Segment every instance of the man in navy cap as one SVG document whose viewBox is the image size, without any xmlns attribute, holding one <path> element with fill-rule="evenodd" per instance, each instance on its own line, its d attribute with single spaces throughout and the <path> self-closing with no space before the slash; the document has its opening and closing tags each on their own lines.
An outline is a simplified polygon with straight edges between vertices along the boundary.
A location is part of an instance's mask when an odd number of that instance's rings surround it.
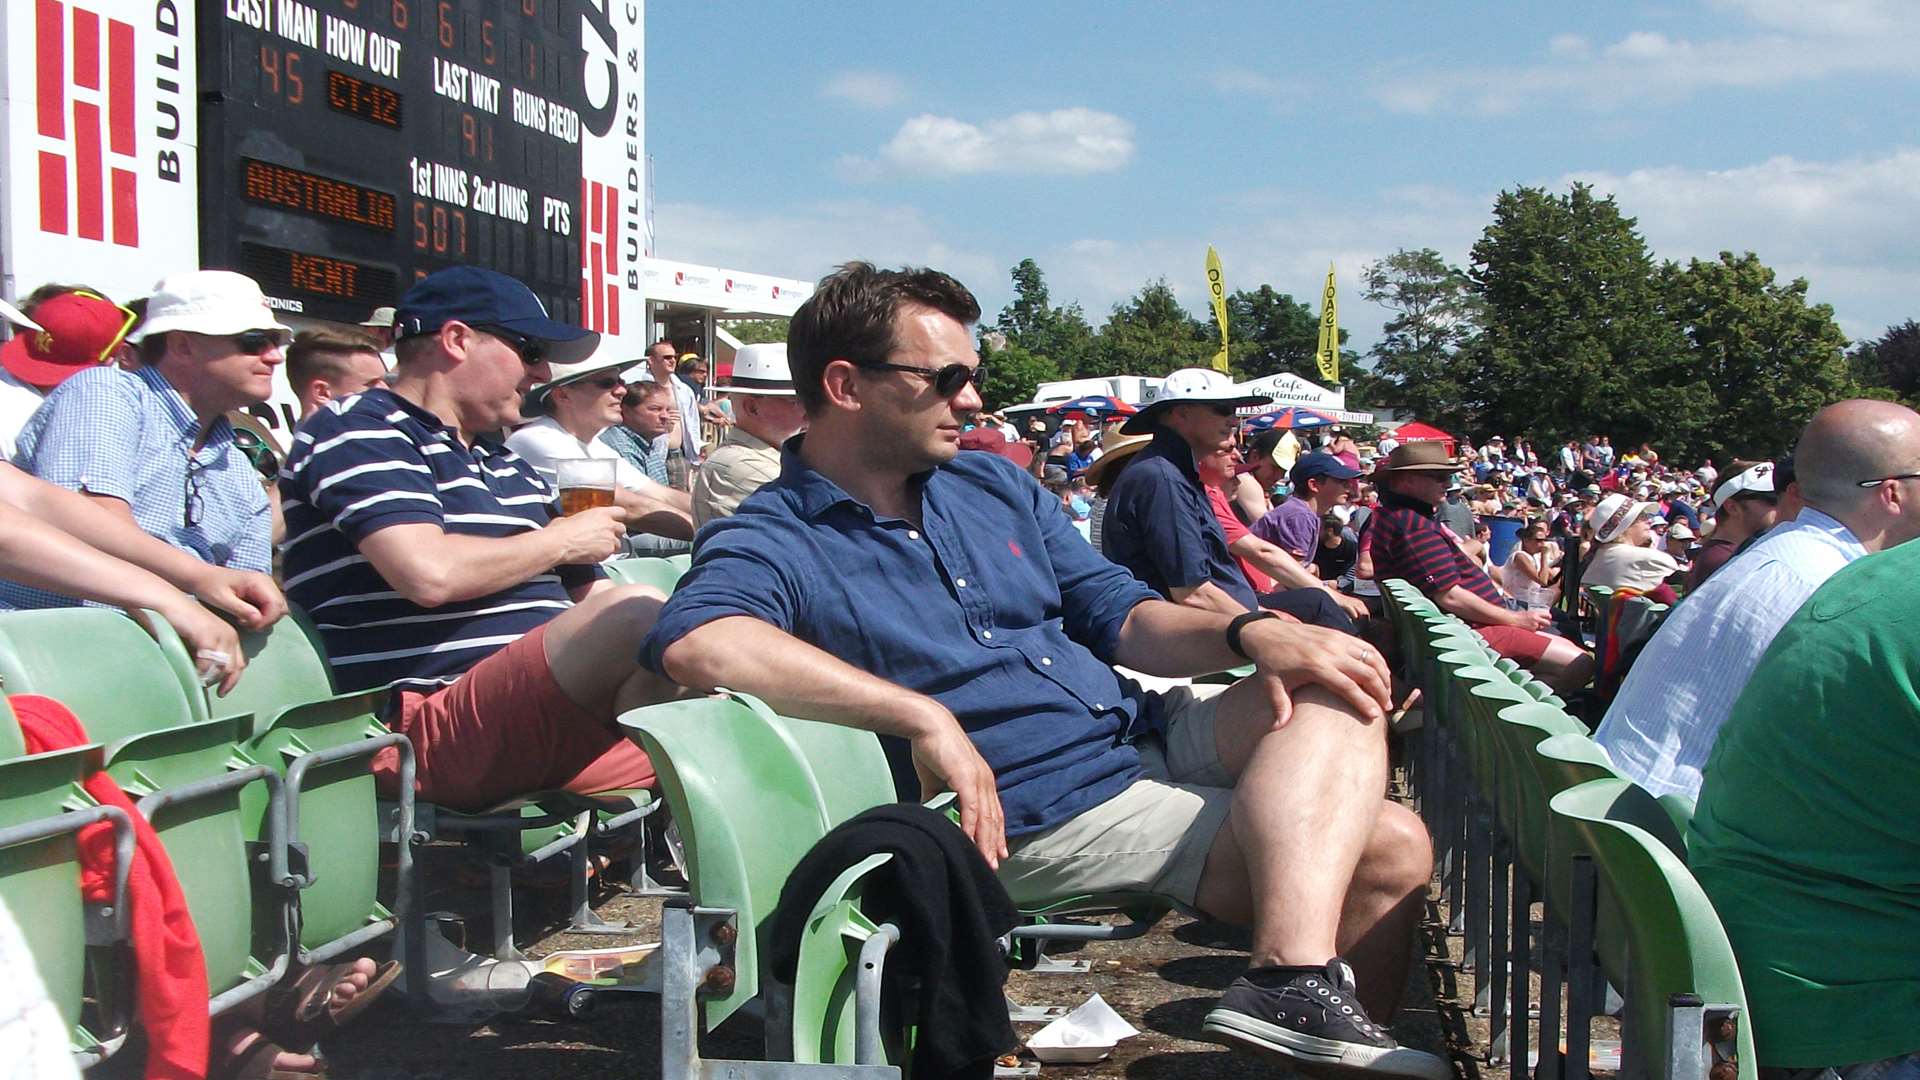
<svg viewBox="0 0 1920 1080">
<path fill-rule="evenodd" d="M 551 378 L 550 365 L 579 363 L 595 350 L 599 335 L 553 321 L 525 285 L 494 271 L 461 266 L 429 275 L 402 297 L 395 324 L 398 363 L 390 385 L 332 401 L 301 424 L 280 485 L 289 534 L 284 549 L 288 594 L 317 623 L 341 690 L 396 686 L 391 727 L 414 741 L 419 795 L 462 810 L 478 809 L 531 790 L 558 788 L 584 793 L 650 785 L 654 774 L 643 752 L 618 734 L 611 721 L 622 710 L 671 696 L 671 685 L 636 666 L 633 644 L 651 628 L 661 600 L 657 591 L 613 587 L 596 565 L 618 549 L 626 532 L 619 507 L 603 507 L 556 518 L 553 492 L 528 463 L 491 436 L 520 422 L 522 394 Z M 390 785 L 398 762 L 390 756 L 375 768 Z"/>
<path fill-rule="evenodd" d="M 1350 503 L 1356 491 L 1360 472 L 1329 452 L 1317 451 L 1297 459 L 1290 475 L 1292 493 L 1288 498 L 1250 526 L 1253 534 L 1279 546 L 1304 564 L 1311 562 L 1317 550 L 1322 521 L 1330 510 Z"/>
</svg>

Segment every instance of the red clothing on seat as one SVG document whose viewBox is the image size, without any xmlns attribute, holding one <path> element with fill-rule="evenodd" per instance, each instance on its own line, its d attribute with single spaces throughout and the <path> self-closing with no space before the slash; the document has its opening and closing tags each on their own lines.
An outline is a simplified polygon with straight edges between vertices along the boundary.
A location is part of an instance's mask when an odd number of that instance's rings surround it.
<svg viewBox="0 0 1920 1080">
<path fill-rule="evenodd" d="M 210 1032 L 208 979 L 201 944 L 170 860 L 156 834 L 113 778 L 102 772 L 84 779 L 81 786 L 100 804 L 120 807 L 132 821 L 136 842 L 127 888 L 130 939 L 136 968 L 136 1011 L 148 1039 L 147 1080 L 204 1080 L 208 1070 Z M 36 695 L 9 696 L 29 753 L 67 749 L 90 741 L 77 718 L 59 701 Z M 78 836 L 82 894 L 89 903 L 111 902 L 115 865 L 113 828 L 101 821 L 82 830 Z"/>
</svg>

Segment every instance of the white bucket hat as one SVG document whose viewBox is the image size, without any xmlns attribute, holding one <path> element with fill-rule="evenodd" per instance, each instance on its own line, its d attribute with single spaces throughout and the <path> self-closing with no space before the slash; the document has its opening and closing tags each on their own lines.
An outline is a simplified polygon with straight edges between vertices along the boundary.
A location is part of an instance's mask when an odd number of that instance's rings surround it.
<svg viewBox="0 0 1920 1080">
<path fill-rule="evenodd" d="M 577 382 L 604 371 L 615 371 L 629 366 L 630 361 L 626 359 L 610 360 L 603 354 L 613 351 L 604 344 L 597 352 L 579 363 L 567 364 L 549 361 L 550 379 L 533 387 L 525 394 L 525 406 L 529 414 L 545 411 L 552 390 Z M 622 384 L 629 381 L 622 377 Z"/>
<path fill-rule="evenodd" d="M 1265 405 L 1271 402 L 1270 395 L 1249 393 L 1236 386 L 1229 375 L 1210 368 L 1188 368 L 1173 372 L 1163 380 L 1157 398 L 1126 421 L 1121 430 L 1125 434 L 1143 434 L 1156 430 L 1160 416 L 1176 404 L 1201 404 L 1228 405 L 1237 408 Z"/>
<path fill-rule="evenodd" d="M 1589 516 L 1589 523 L 1594 531 L 1596 542 L 1608 543 L 1617 539 L 1642 515 L 1657 511 L 1657 505 L 1650 502 L 1637 501 L 1624 494 L 1613 493 L 1603 497 Z"/>
<path fill-rule="evenodd" d="M 723 393 L 769 396 L 795 396 L 785 342 L 744 345 L 736 351 L 731 378 L 727 386 L 718 388 Z"/>
</svg>

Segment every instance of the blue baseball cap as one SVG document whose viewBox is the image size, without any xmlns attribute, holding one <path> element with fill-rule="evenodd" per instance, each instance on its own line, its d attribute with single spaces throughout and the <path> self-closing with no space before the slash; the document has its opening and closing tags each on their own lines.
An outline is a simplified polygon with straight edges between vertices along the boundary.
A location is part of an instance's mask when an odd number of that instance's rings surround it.
<svg viewBox="0 0 1920 1080">
<path fill-rule="evenodd" d="M 1329 477 L 1339 480 L 1351 480 L 1361 476 L 1361 471 L 1350 466 L 1331 453 L 1317 451 L 1300 457 L 1289 474 L 1291 483 L 1296 489 L 1302 488 L 1308 479 Z"/>
<path fill-rule="evenodd" d="M 436 332 L 453 320 L 475 327 L 496 326 L 544 345 L 543 359 L 559 364 L 575 364 L 585 360 L 597 349 L 600 334 L 552 320 L 536 295 L 516 278 L 486 268 L 460 266 L 434 272 L 413 285 L 400 300 L 395 318 L 396 341 Z"/>
</svg>

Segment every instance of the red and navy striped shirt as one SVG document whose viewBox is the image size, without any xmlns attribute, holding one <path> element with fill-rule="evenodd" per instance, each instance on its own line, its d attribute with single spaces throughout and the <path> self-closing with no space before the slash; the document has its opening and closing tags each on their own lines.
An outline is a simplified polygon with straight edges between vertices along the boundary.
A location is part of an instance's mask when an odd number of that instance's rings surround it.
<svg viewBox="0 0 1920 1080">
<path fill-rule="evenodd" d="M 1378 510 L 1370 516 L 1368 524 L 1375 579 L 1404 578 L 1431 598 L 1458 584 L 1492 605 L 1503 606 L 1503 598 L 1488 576 L 1467 556 L 1434 518 L 1434 508 L 1394 492 L 1383 492 Z"/>
</svg>

